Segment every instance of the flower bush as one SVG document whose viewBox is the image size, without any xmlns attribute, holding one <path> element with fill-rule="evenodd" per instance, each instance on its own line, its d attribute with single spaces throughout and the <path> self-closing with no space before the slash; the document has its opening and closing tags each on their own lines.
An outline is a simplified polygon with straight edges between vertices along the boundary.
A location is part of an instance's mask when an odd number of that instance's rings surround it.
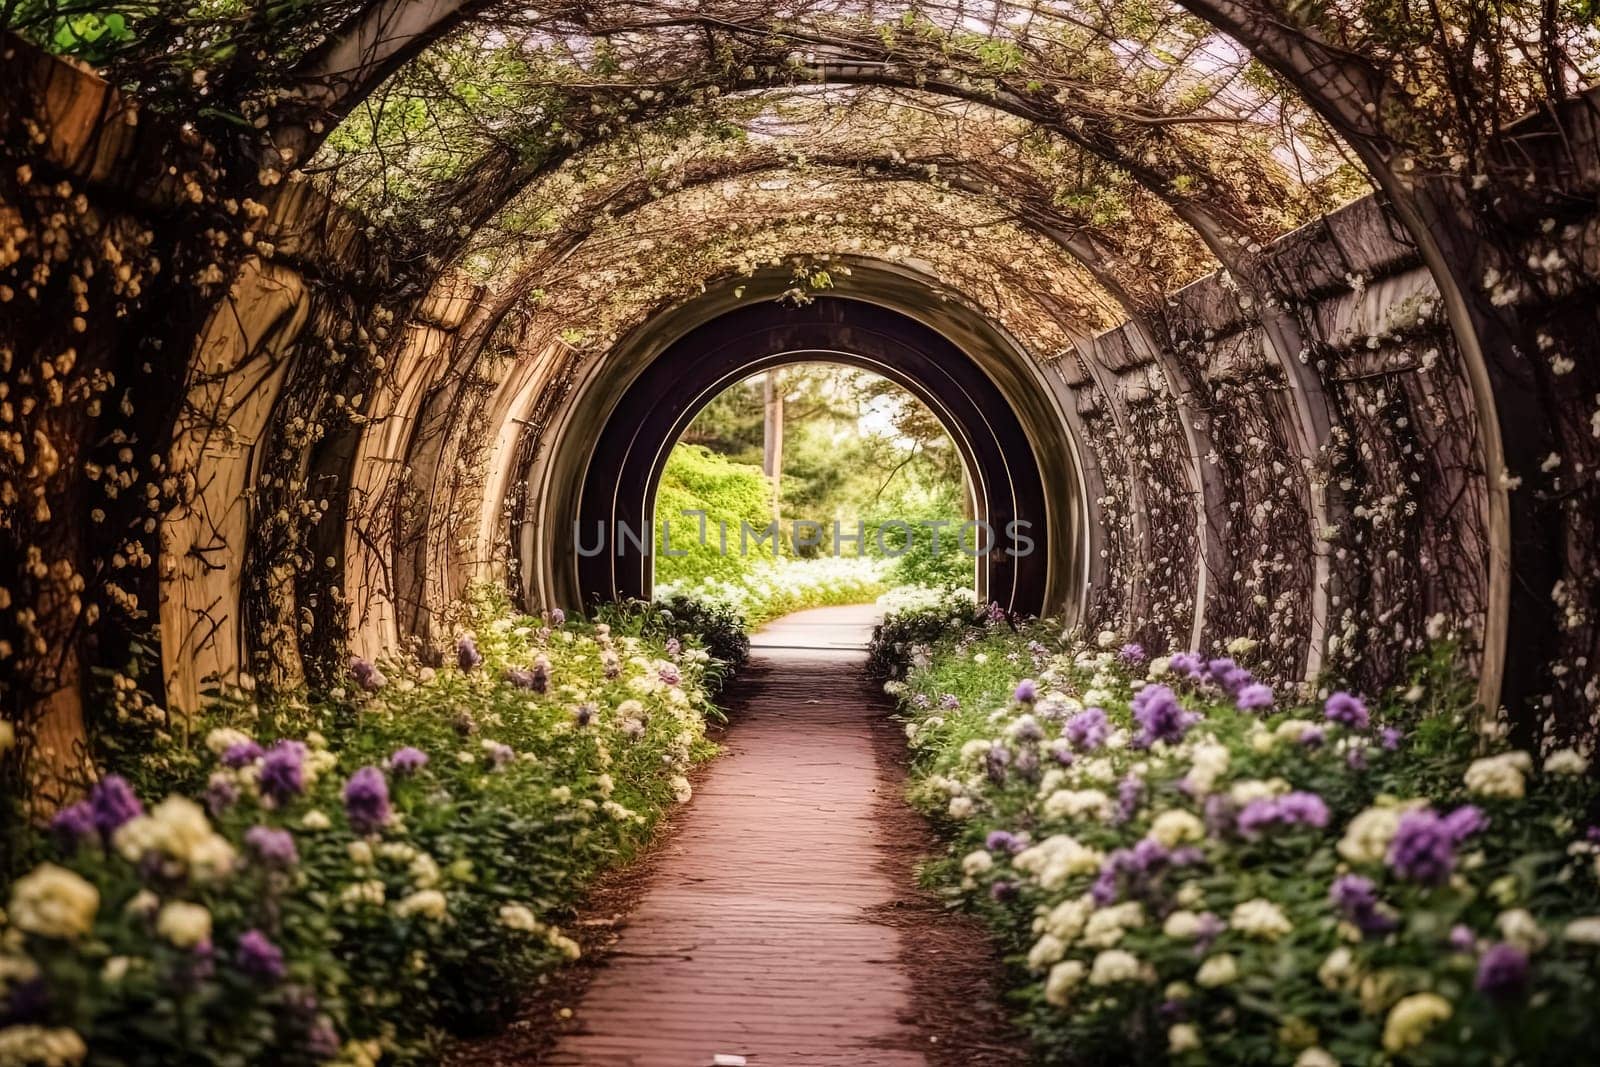
<svg viewBox="0 0 1600 1067">
<path fill-rule="evenodd" d="M 1377 699 L 1327 689 L 1298 701 L 1274 692 L 1242 664 L 1253 643 L 1234 642 L 1234 656 L 1148 655 L 1107 632 L 1090 645 L 1042 622 L 1015 626 L 997 614 L 975 621 L 941 606 L 887 619 L 873 653 L 891 669 L 915 759 L 911 797 L 946 826 L 952 846 L 928 877 L 995 927 L 1016 964 L 1016 1001 L 1045 1063 L 1458 1064 L 1553 1063 L 1600 1040 L 1600 831 L 1584 818 L 1597 794 L 1586 756 L 1570 749 L 1543 755 L 1504 748 L 1502 728 L 1470 705 L 1471 685 L 1444 644 L 1415 665 L 1412 683 Z"/>
<path fill-rule="evenodd" d="M 10 885 L 0 937 L 0 1064 L 69 1064 L 85 1059 L 126 1064 L 274 1064 L 436 1061 L 444 1035 L 493 1025 L 538 974 L 579 954 L 579 944 L 555 924 L 595 872 L 631 854 L 667 810 L 689 798 L 688 768 L 713 750 L 704 735 L 708 683 L 720 668 L 696 643 L 628 611 L 600 624 L 514 617 L 498 604 L 482 604 L 443 667 L 352 661 L 348 686 L 323 698 L 255 700 L 241 693 L 218 703 L 187 744 L 173 743 L 123 767 L 55 816 L 41 862 Z"/>
</svg>

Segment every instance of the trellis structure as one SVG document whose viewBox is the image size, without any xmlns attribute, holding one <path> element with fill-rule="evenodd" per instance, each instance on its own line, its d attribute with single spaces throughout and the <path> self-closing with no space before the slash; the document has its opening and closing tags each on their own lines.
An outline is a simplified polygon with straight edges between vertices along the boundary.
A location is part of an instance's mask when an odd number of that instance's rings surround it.
<svg viewBox="0 0 1600 1067">
<path fill-rule="evenodd" d="M 116 669 L 114 709 L 165 723 L 166 708 L 192 708 L 211 681 L 331 679 L 344 650 L 435 639 L 466 580 L 494 576 L 543 597 L 507 532 L 542 512 L 530 470 L 582 444 L 568 417 L 632 338 L 711 289 L 776 269 L 804 300 L 826 282 L 837 295 L 883 302 L 883 277 L 918 278 L 926 303 L 991 325 L 1028 364 L 1013 368 L 1077 450 L 1089 567 L 1083 619 L 1174 648 L 1260 635 L 1278 679 L 1307 679 L 1330 665 L 1372 688 L 1395 681 L 1404 656 L 1446 626 L 1480 650 L 1482 699 L 1531 737 L 1593 733 L 1596 576 L 1595 142 L 1593 34 L 1534 5 L 1364 9 L 1200 0 L 1127 10 L 1116 4 L 635 2 L 556 5 L 385 0 L 212 11 L 152 0 L 94 14 L 39 0 L 3 7 L 7 28 L 95 63 L 109 84 L 7 38 L 0 189 L 5 555 L 17 561 L 0 605 L 5 697 L 59 767 L 77 743 L 94 664 Z"/>
</svg>

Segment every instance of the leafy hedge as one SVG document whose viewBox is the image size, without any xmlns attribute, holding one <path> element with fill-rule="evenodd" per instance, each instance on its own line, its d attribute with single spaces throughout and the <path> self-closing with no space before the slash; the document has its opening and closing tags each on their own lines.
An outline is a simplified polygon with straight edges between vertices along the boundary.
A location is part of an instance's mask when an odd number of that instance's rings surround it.
<svg viewBox="0 0 1600 1067">
<path fill-rule="evenodd" d="M 678 445 L 672 450 L 657 489 L 655 517 L 656 537 L 655 573 L 658 582 L 692 583 L 710 578 L 735 579 L 752 568 L 770 562 L 772 554 L 762 555 L 759 546 L 751 545 L 749 557 L 739 553 L 741 522 L 760 532 L 771 520 L 771 484 L 760 468 L 735 462 L 698 445 Z M 719 524 L 725 524 L 732 549 L 723 552 L 718 534 Z M 700 519 L 685 512 L 705 512 L 706 543 L 700 542 Z M 666 554 L 664 523 L 670 523 L 672 555 Z"/>
<path fill-rule="evenodd" d="M 1183 654 L 1154 658 L 1106 633 L 1092 648 L 1043 623 L 1013 628 L 995 617 L 974 624 L 946 608 L 890 618 L 874 653 L 905 677 L 886 686 L 899 697 L 915 759 L 912 799 L 947 826 L 951 854 L 930 869 L 932 880 L 995 927 L 1013 956 L 1016 1000 L 1042 1062 L 1226 1064 L 1530 1064 L 1562 1062 L 1600 1044 L 1600 830 L 1587 822 L 1597 787 L 1582 753 L 1505 751 L 1501 728 L 1471 705 L 1472 686 L 1446 646 L 1416 664 L 1412 684 L 1370 700 L 1335 690 L 1301 702 L 1271 692 L 1232 657 Z"/>
<path fill-rule="evenodd" d="M 218 706 L 188 744 L 175 743 L 126 766 L 58 816 L 36 866 L 9 886 L 0 950 L 0 1063 L 69 1063 L 166 1064 L 260 1064 L 434 1062 L 445 1034 L 494 1026 L 539 973 L 577 955 L 580 946 L 556 926 L 593 874 L 631 854 L 668 810 L 689 797 L 688 768 L 713 751 L 703 732 L 708 683 L 721 668 L 655 612 L 621 610 L 599 624 L 516 617 L 485 604 L 460 640 L 453 663 L 437 670 L 403 662 L 353 663 L 348 686 L 322 699 L 257 701 L 243 694 Z"/>
</svg>

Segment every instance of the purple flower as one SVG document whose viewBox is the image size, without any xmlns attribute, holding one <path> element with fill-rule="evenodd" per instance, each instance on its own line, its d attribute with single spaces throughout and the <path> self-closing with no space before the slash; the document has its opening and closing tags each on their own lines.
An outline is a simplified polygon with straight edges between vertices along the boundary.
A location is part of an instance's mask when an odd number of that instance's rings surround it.
<svg viewBox="0 0 1600 1067">
<path fill-rule="evenodd" d="M 1102 708 L 1090 707 L 1076 714 L 1068 721 L 1065 732 L 1067 737 L 1075 747 L 1084 750 L 1092 750 L 1102 746 L 1109 735 L 1110 728 L 1106 713 Z"/>
<path fill-rule="evenodd" d="M 1459 844 L 1466 838 L 1489 827 L 1489 819 L 1478 807 L 1469 804 L 1458 807 L 1444 818 L 1443 822 L 1454 844 Z"/>
<path fill-rule="evenodd" d="M 272 745 L 263 755 L 258 780 L 261 793 L 274 803 L 283 803 L 302 793 L 305 787 L 304 764 L 308 749 L 302 742 L 291 740 L 280 740 Z"/>
<path fill-rule="evenodd" d="M 457 640 L 457 662 L 460 669 L 464 672 L 471 672 L 481 665 L 483 658 L 476 646 L 475 639 L 470 633 Z"/>
<path fill-rule="evenodd" d="M 1135 741 L 1136 747 L 1147 747 L 1159 741 L 1175 744 L 1182 741 L 1188 730 L 1201 716 L 1183 709 L 1171 689 L 1163 685 L 1150 685 L 1139 691 L 1132 703 L 1134 716 L 1142 729 Z"/>
<path fill-rule="evenodd" d="M 1004 879 L 992 882 L 989 891 L 992 899 L 998 902 L 1007 902 L 1015 898 L 1018 894 L 1018 889 L 1016 883 Z"/>
<path fill-rule="evenodd" d="M 1038 694 L 1037 685 L 1032 679 L 1024 679 L 1015 687 L 1013 698 L 1017 703 L 1030 704 L 1036 701 Z"/>
<path fill-rule="evenodd" d="M 365 766 L 353 773 L 343 789 L 343 797 L 347 818 L 357 833 L 365 834 L 376 832 L 389 823 L 392 816 L 387 781 L 380 769 L 374 766 Z"/>
<path fill-rule="evenodd" d="M 953 694 L 947 694 L 942 695 L 939 701 L 939 707 L 944 710 L 955 710 L 960 708 L 960 700 Z"/>
<path fill-rule="evenodd" d="M 306 1052 L 318 1062 L 330 1060 L 338 1055 L 341 1047 L 339 1035 L 331 1020 L 326 1016 L 319 1016 L 307 1032 L 306 1041 Z"/>
<path fill-rule="evenodd" d="M 1475 943 L 1475 937 L 1471 928 L 1463 924 L 1456 924 L 1450 931 L 1448 942 L 1455 951 L 1465 953 L 1473 950 Z"/>
<path fill-rule="evenodd" d="M 230 744 L 223 752 L 221 756 L 221 763 L 228 768 L 238 769 L 248 765 L 263 757 L 264 751 L 260 745 L 251 739 Z"/>
<path fill-rule="evenodd" d="M 244 836 L 244 844 L 264 866 L 281 869 L 290 869 L 298 863 L 298 855 L 294 838 L 289 831 L 258 825 L 247 830 Z"/>
<path fill-rule="evenodd" d="M 1319 727 L 1308 727 L 1299 734 L 1298 742 L 1309 749 L 1320 748 L 1325 742 L 1325 732 Z"/>
<path fill-rule="evenodd" d="M 1113 821 L 1119 825 L 1131 819 L 1136 811 L 1144 790 L 1144 782 L 1138 777 L 1131 774 L 1120 780 L 1118 791 L 1118 808 Z"/>
<path fill-rule="evenodd" d="M 1319 828 L 1326 827 L 1329 817 L 1329 811 L 1323 799 L 1315 793 L 1304 791 L 1295 791 L 1278 798 L 1279 815 L 1281 820 L 1289 824 Z"/>
<path fill-rule="evenodd" d="M 393 753 L 387 762 L 391 772 L 397 775 L 411 775 L 419 772 L 429 763 L 429 758 L 426 753 L 412 746 L 404 746 Z"/>
<path fill-rule="evenodd" d="M 1003 745 L 996 744 L 989 748 L 985 756 L 985 768 L 987 776 L 994 784 L 1001 785 L 1005 783 L 1008 767 L 1011 761 L 1012 754 L 1009 748 Z"/>
<path fill-rule="evenodd" d="M 1438 885 L 1446 881 L 1455 867 L 1455 838 L 1443 819 L 1429 808 L 1404 813 L 1400 820 L 1387 857 L 1390 867 L 1402 878 L 1428 885 Z"/>
<path fill-rule="evenodd" d="M 1144 663 L 1147 653 L 1141 644 L 1131 642 L 1125 644 L 1119 649 L 1118 657 L 1125 665 L 1134 666 Z"/>
<path fill-rule="evenodd" d="M 585 703 L 578 706 L 573 712 L 574 720 L 579 727 L 587 727 L 594 719 L 596 712 L 595 706 L 589 703 Z"/>
<path fill-rule="evenodd" d="M 1176 675 L 1182 676 L 1191 681 L 1200 681 L 1203 677 L 1202 671 L 1203 662 L 1197 654 L 1190 652 L 1180 652 L 1172 655 L 1169 660 L 1169 670 Z"/>
<path fill-rule="evenodd" d="M 1344 875 L 1335 879 L 1330 889 L 1330 897 L 1336 909 L 1367 936 L 1373 936 L 1385 934 L 1395 929 L 1398 923 L 1393 914 L 1379 902 L 1374 884 L 1370 879 L 1357 875 Z"/>
<path fill-rule="evenodd" d="M 1236 707 L 1241 711 L 1256 711 L 1271 708 L 1274 702 L 1274 692 L 1269 686 L 1259 683 L 1251 683 L 1240 690 L 1236 698 Z"/>
<path fill-rule="evenodd" d="M 1340 691 L 1332 694 L 1325 703 L 1324 714 L 1328 720 L 1345 726 L 1353 730 L 1366 730 L 1370 723 L 1370 714 L 1366 705 L 1358 698 L 1347 692 Z"/>
<path fill-rule="evenodd" d="M 236 961 L 239 968 L 243 973 L 270 983 L 280 981 L 286 975 L 286 966 L 283 951 L 258 929 L 248 929 L 238 938 Z"/>
<path fill-rule="evenodd" d="M 350 664 L 351 673 L 363 690 L 370 692 L 377 691 L 386 685 L 387 679 L 375 665 L 359 657 L 353 657 Z"/>
<path fill-rule="evenodd" d="M 681 682 L 681 674 L 675 665 L 668 663 L 663 663 L 658 670 L 658 676 L 663 684 L 670 686 L 678 686 Z"/>
<path fill-rule="evenodd" d="M 226 774 L 218 773 L 210 777 L 205 794 L 205 804 L 213 817 L 232 807 L 239 799 L 239 788 Z"/>
<path fill-rule="evenodd" d="M 559 608 L 553 608 L 550 613 L 550 623 L 552 627 L 559 628 L 563 626 L 566 620 L 565 612 Z"/>
<path fill-rule="evenodd" d="M 1297 826 L 1321 828 L 1326 826 L 1329 818 L 1328 808 L 1320 796 L 1312 792 L 1296 791 L 1280 797 L 1251 800 L 1240 812 L 1237 819 L 1237 829 L 1246 838 L 1256 838 L 1266 829 L 1276 826 L 1290 827 Z"/>
<path fill-rule="evenodd" d="M 107 838 L 125 823 L 143 813 L 143 807 L 129 783 L 123 777 L 113 774 L 105 777 L 91 791 L 89 800 L 96 828 Z"/>
<path fill-rule="evenodd" d="M 681 641 L 676 637 L 669 637 L 665 643 L 665 650 L 669 657 L 675 658 L 681 653 L 682 649 Z"/>
<path fill-rule="evenodd" d="M 89 800 L 82 800 L 59 810 L 50 821 L 51 829 L 57 837 L 64 849 L 70 852 L 83 840 L 97 834 L 98 829 L 93 808 Z"/>
<path fill-rule="evenodd" d="M 1529 960 L 1525 951 L 1506 943 L 1498 943 L 1487 950 L 1480 959 L 1475 980 L 1475 988 L 1489 998 L 1496 1000 L 1511 1000 L 1519 997 L 1526 991 L 1529 975 Z"/>
<path fill-rule="evenodd" d="M 1381 746 L 1386 750 L 1391 751 L 1397 750 L 1405 735 L 1404 732 L 1394 727 L 1386 727 L 1380 732 Z"/>
<path fill-rule="evenodd" d="M 1255 683 L 1254 675 L 1229 658 L 1221 658 L 1210 661 L 1206 666 L 1206 672 L 1214 683 L 1227 694 L 1236 698 L 1248 687 Z"/>
<path fill-rule="evenodd" d="M 994 830 L 987 835 L 985 841 L 985 848 L 992 852 L 1015 852 L 1014 846 L 1018 840 L 1014 834 L 1004 830 Z"/>
<path fill-rule="evenodd" d="M 485 748 L 494 767 L 498 769 L 511 762 L 515 757 L 515 752 L 510 746 L 496 742 L 487 742 Z"/>
</svg>

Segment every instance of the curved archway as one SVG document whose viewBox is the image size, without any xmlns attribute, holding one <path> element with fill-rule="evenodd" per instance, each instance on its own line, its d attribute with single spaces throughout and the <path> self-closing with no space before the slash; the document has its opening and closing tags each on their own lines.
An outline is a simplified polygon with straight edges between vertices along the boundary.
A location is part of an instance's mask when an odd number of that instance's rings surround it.
<svg viewBox="0 0 1600 1067">
<path fill-rule="evenodd" d="M 862 299 L 828 296 L 797 307 L 766 300 L 716 314 L 672 338 L 619 389 L 597 390 L 577 403 L 574 426 L 598 427 L 584 455 L 559 477 L 574 487 L 547 518 L 550 579 L 569 601 L 650 595 L 651 559 L 639 541 L 620 537 L 595 553 L 592 532 L 577 538 L 576 531 L 644 530 L 653 511 L 655 489 L 671 446 L 701 407 L 722 388 L 752 373 L 790 363 L 819 359 L 863 367 L 901 384 L 931 408 L 954 438 L 972 477 L 975 516 L 994 531 L 992 550 L 977 557 L 978 592 L 1017 611 L 1078 610 L 1085 590 L 1086 505 L 1074 462 L 1049 477 L 1041 464 L 1040 434 L 1065 429 L 1044 426 L 1040 411 L 1022 412 L 982 362 L 937 329 L 901 311 Z M 1013 521 L 1033 544 L 1006 537 Z M 525 557 L 524 566 L 534 570 L 540 563 Z"/>
</svg>

